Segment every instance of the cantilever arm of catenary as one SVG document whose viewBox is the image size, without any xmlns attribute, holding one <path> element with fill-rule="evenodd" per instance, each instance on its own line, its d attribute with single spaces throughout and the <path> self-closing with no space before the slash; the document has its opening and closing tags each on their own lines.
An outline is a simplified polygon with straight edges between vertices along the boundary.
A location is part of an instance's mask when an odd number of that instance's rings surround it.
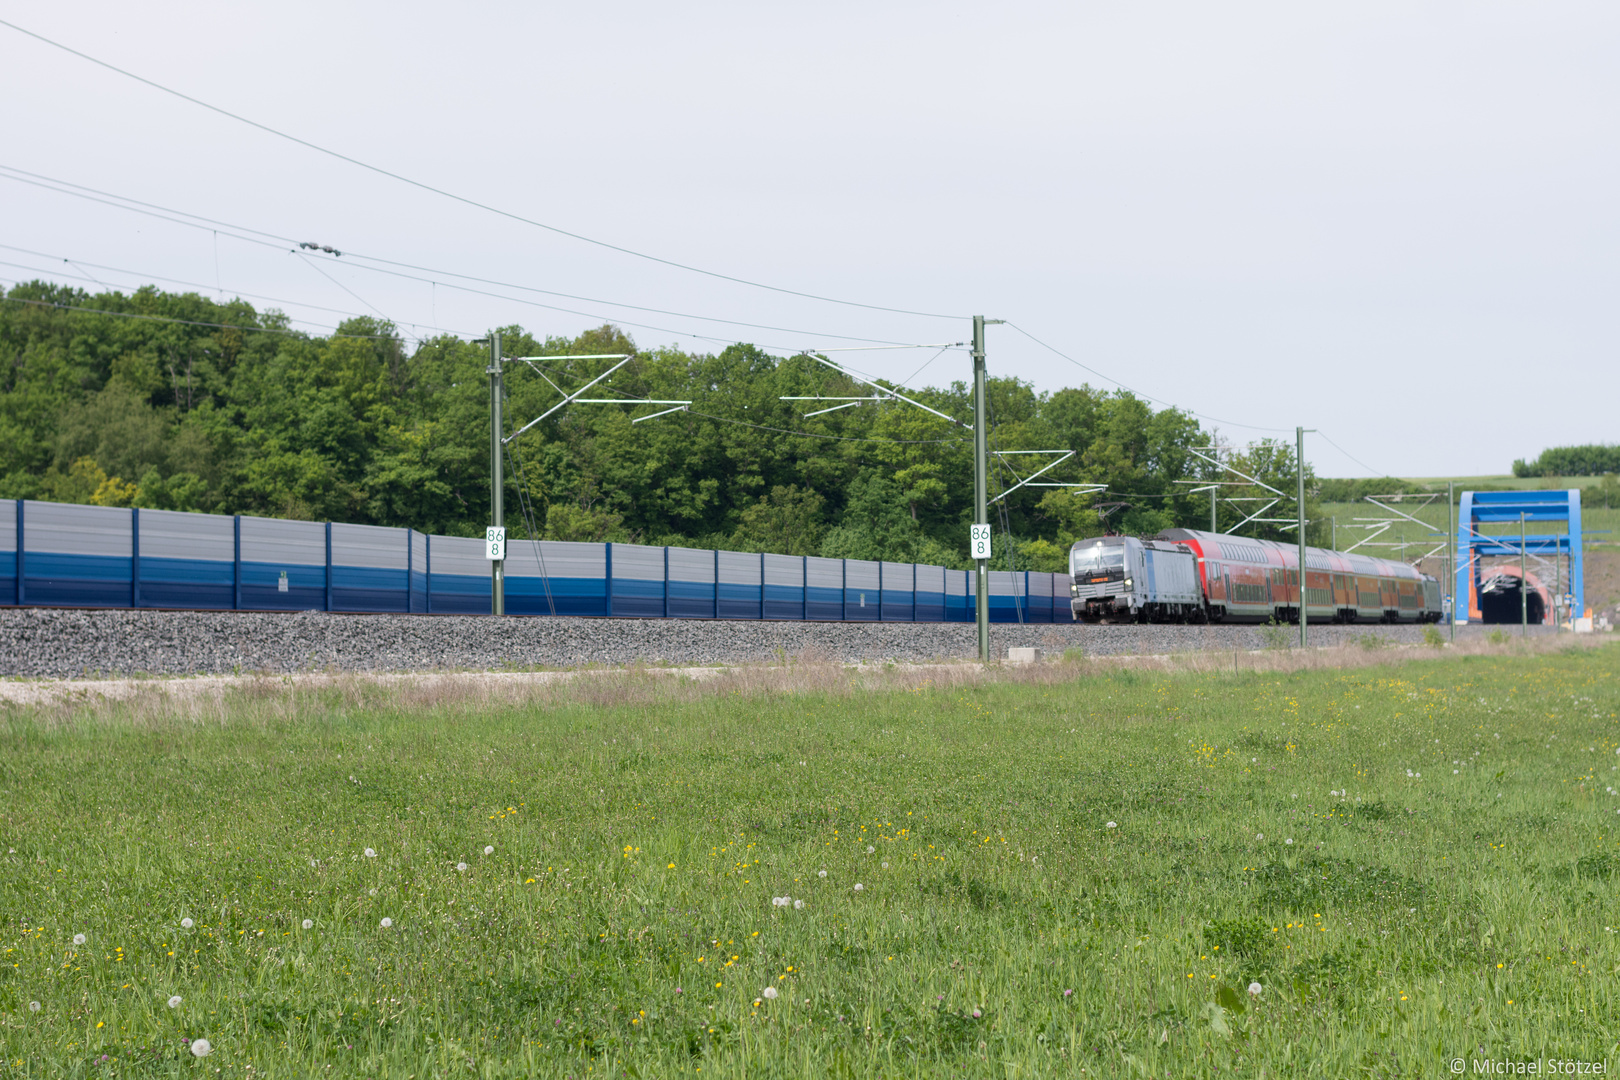
<svg viewBox="0 0 1620 1080">
<path fill-rule="evenodd" d="M 821 356 L 813 356 L 817 362 L 834 369 L 858 382 L 871 387 L 879 392 L 906 402 L 934 415 L 972 431 L 973 427 L 943 413 L 858 375 L 839 365 Z"/>
<path fill-rule="evenodd" d="M 648 420 L 679 411 L 685 411 L 692 402 L 684 402 L 674 407 L 640 417 L 631 419 L 632 424 Z"/>
<path fill-rule="evenodd" d="M 1209 457 L 1195 449 L 1188 447 L 1188 452 L 1218 467 L 1241 477 L 1260 487 L 1272 492 L 1280 497 L 1287 497 L 1284 493 L 1234 468 L 1230 465 Z"/>
<path fill-rule="evenodd" d="M 1072 450 L 1063 452 L 1054 460 L 1017 484 L 991 499 L 988 503 L 993 503 L 1004 498 L 1036 478 L 1070 458 L 1076 453 Z M 1050 453 L 1056 451 L 998 451 L 996 455 Z"/>
<path fill-rule="evenodd" d="M 601 381 L 628 362 L 633 356 L 613 353 L 613 356 L 589 357 L 571 357 L 567 359 L 620 358 L 618 363 L 592 380 L 573 394 L 567 396 L 553 407 L 512 434 L 502 439 L 502 443 L 507 443 L 514 439 L 551 415 L 576 399 L 592 386 Z M 516 358 L 522 360 L 538 359 L 549 359 L 545 357 L 531 358 Z"/>
</svg>

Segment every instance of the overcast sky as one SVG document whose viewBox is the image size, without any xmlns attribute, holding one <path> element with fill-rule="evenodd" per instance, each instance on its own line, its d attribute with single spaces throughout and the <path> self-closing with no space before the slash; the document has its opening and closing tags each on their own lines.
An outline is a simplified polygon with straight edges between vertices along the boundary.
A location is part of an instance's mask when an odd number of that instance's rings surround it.
<svg viewBox="0 0 1620 1080">
<path fill-rule="evenodd" d="M 1315 427 L 1306 452 L 1321 476 L 1497 473 L 1551 445 L 1620 440 L 1618 356 L 1620 8 L 1612 3 L 1102 4 L 838 3 L 784 4 L 103 3 L 68 5 L 3 4 L 0 18 L 232 112 L 446 191 L 613 245 L 782 289 L 951 318 L 891 313 L 771 292 L 616 252 L 436 196 L 233 121 L 0 26 L 1 165 L 226 222 L 216 234 L 1 178 L 0 245 L 0 279 L 83 276 L 120 286 L 185 282 L 281 308 L 313 330 L 379 311 L 413 336 L 518 323 L 538 334 L 571 335 L 611 319 L 644 346 L 713 350 L 734 339 L 779 349 L 965 340 L 973 313 L 1007 320 L 1093 371 L 1083 370 L 1005 325 L 989 329 L 989 367 L 1048 390 L 1081 383 L 1127 388 L 1205 415 L 1233 443 Z M 905 380 L 936 350 L 887 350 L 840 357 L 864 372 Z M 967 354 L 949 350 L 914 378 L 913 386 L 969 377 Z M 337 247 L 343 258 L 295 256 L 281 240 L 247 243 L 238 227 Z M 452 272 L 591 299 L 571 300 L 486 285 L 497 297 L 455 290 Z M 392 278 L 360 255 L 430 268 Z"/>
</svg>

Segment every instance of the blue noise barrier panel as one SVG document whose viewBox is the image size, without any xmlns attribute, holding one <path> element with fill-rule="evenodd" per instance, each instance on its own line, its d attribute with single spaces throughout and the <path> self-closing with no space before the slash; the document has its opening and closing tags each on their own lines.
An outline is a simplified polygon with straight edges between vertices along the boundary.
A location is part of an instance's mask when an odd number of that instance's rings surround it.
<svg viewBox="0 0 1620 1080">
<path fill-rule="evenodd" d="M 259 518 L 244 515 L 240 519 L 240 583 L 241 605 L 244 609 L 297 611 L 326 610 L 328 605 L 328 558 L 327 529 L 324 523 Z"/>
<path fill-rule="evenodd" d="M 616 543 L 611 545 L 612 565 L 612 590 L 611 615 L 623 617 L 662 617 L 665 612 L 665 549 L 661 547 Z"/>
<path fill-rule="evenodd" d="M 195 609 L 230 609 L 234 606 L 235 560 L 234 521 L 229 517 L 156 510 L 142 510 L 138 512 L 139 554 L 139 607 Z"/>
<path fill-rule="evenodd" d="M 128 607 L 133 603 L 134 530 L 131 510 L 106 507 L 73 506 L 28 500 L 22 506 L 25 552 L 22 582 L 28 604 L 58 606 Z"/>
<path fill-rule="evenodd" d="M 0 605 L 19 605 L 17 566 L 18 560 L 17 518 L 20 507 L 19 500 L 4 500 L 0 505 Z"/>
<path fill-rule="evenodd" d="M 409 529 L 9 500 L 0 503 L 0 604 L 375 613 L 487 614 L 491 609 L 491 565 L 480 537 L 427 536 Z M 509 538 L 505 559 L 506 610 L 511 615 L 603 616 L 796 620 L 970 622 L 974 619 L 973 573 L 928 565 L 623 544 L 572 543 Z M 1060 574 L 995 571 L 990 577 L 993 622 L 1046 622 L 1068 617 L 1068 578 Z"/>
<path fill-rule="evenodd" d="M 800 620 L 805 617 L 805 589 L 806 557 L 766 554 L 762 556 L 763 570 L 764 618 Z"/>
<path fill-rule="evenodd" d="M 709 618 L 718 617 L 716 583 L 716 552 L 709 550 L 669 547 L 668 552 L 668 613 L 670 617 Z"/>
</svg>

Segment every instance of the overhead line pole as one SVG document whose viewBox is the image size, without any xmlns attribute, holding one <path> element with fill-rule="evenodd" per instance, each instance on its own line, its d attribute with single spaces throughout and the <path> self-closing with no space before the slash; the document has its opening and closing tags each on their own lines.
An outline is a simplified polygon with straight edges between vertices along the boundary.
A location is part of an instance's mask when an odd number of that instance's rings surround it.
<svg viewBox="0 0 1620 1080">
<path fill-rule="evenodd" d="M 1307 429 L 1296 427 L 1297 512 L 1298 532 L 1299 588 L 1299 632 L 1301 649 L 1307 646 L 1306 564 L 1307 550 L 1305 528 L 1304 435 Z"/>
<path fill-rule="evenodd" d="M 502 456 L 502 406 L 503 386 L 499 331 L 490 334 L 490 365 L 487 370 L 490 377 L 490 414 L 491 420 L 490 443 L 491 508 L 492 525 L 497 528 L 504 528 Z M 504 560 L 492 560 L 492 615 L 504 615 Z"/>
<path fill-rule="evenodd" d="M 1521 510 L 1520 515 L 1521 534 L 1520 555 L 1520 572 L 1519 584 L 1521 596 L 1521 636 L 1528 636 L 1528 621 L 1527 616 L 1528 598 L 1526 558 L 1526 522 L 1525 513 Z"/>
<path fill-rule="evenodd" d="M 1448 505 L 1447 554 L 1446 564 L 1447 570 L 1446 586 L 1442 593 L 1450 592 L 1452 596 L 1450 607 L 1446 614 L 1450 627 L 1450 641 L 1455 644 L 1456 612 L 1456 576 L 1455 572 L 1456 544 L 1455 509 L 1453 488 L 1455 481 L 1448 481 Z"/>
<path fill-rule="evenodd" d="M 987 320 L 980 314 L 973 317 L 972 357 L 973 367 L 975 525 L 988 526 L 987 463 L 987 414 L 986 393 L 985 326 L 999 324 L 1004 320 Z M 989 663 L 988 609 L 989 599 L 987 559 L 976 559 L 976 612 L 978 651 L 981 663 Z"/>
</svg>

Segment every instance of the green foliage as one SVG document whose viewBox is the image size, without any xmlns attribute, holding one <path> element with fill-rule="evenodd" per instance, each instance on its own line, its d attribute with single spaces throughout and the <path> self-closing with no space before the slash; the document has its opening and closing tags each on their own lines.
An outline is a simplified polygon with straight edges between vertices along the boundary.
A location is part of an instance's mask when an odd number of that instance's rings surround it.
<svg viewBox="0 0 1620 1080">
<path fill-rule="evenodd" d="M 1583 498 L 1595 506 L 1600 501 L 1604 509 L 1611 509 L 1620 508 L 1620 476 L 1613 472 L 1606 472 L 1603 476 L 1600 483 L 1583 494 Z"/>
<path fill-rule="evenodd" d="M 1620 444 L 1591 444 L 1578 446 L 1547 448 L 1533 461 L 1515 460 L 1512 465 L 1513 476 L 1521 478 L 1591 476 L 1620 471 Z"/>
<path fill-rule="evenodd" d="M 328 338 L 290 332 L 281 313 L 153 289 L 94 294 L 33 282 L 0 294 L 0 496 L 408 526 L 451 535 L 476 535 L 489 518 L 487 350 L 447 335 L 407 347 L 392 325 L 374 318 L 350 319 Z M 600 386 L 604 397 L 692 399 L 692 410 L 633 425 L 650 408 L 579 405 L 564 409 L 509 444 L 506 467 L 508 526 L 557 539 L 629 541 L 966 565 L 966 530 L 972 515 L 972 439 L 967 430 L 903 403 L 870 403 L 810 418 L 784 396 L 857 395 L 870 392 L 805 356 L 782 359 L 743 343 L 710 355 L 639 349 L 623 332 L 608 325 L 573 338 L 537 338 L 517 326 L 502 329 L 507 354 L 542 358 L 509 368 L 505 413 L 510 431 L 557 403 L 556 384 L 575 388 L 604 370 L 603 361 L 545 361 L 564 354 L 633 353 L 633 361 Z M 1133 534 L 1206 524 L 1205 501 L 1175 481 L 1209 477 L 1209 468 L 1186 451 L 1209 440 L 1189 415 L 1086 386 L 1042 394 L 1015 378 L 992 378 L 988 388 L 995 450 L 1071 448 L 1077 456 L 1044 479 L 1108 484 L 1132 503 L 1108 525 Z M 1101 531 L 1092 495 L 1028 486 L 1005 500 L 1014 569 L 1062 570 L 1070 543 Z M 913 392 L 931 407 L 966 422 L 972 412 L 965 382 Z M 1292 483 L 1291 450 L 1281 446 L 1243 459 L 1266 482 Z M 1017 482 L 999 458 L 991 475 L 992 492 Z M 1023 475 L 1037 467 L 1015 456 Z"/>
<path fill-rule="evenodd" d="M 1364 479 L 1321 479 L 1317 495 L 1321 501 L 1333 503 L 1362 502 L 1366 496 L 1397 494 L 1413 490 L 1414 486 L 1408 482 L 1388 477 Z"/>
<path fill-rule="evenodd" d="M 1423 627 L 1423 643 L 1434 648 L 1442 648 L 1447 644 L 1444 637 L 1436 626 L 1430 624 Z"/>
</svg>

